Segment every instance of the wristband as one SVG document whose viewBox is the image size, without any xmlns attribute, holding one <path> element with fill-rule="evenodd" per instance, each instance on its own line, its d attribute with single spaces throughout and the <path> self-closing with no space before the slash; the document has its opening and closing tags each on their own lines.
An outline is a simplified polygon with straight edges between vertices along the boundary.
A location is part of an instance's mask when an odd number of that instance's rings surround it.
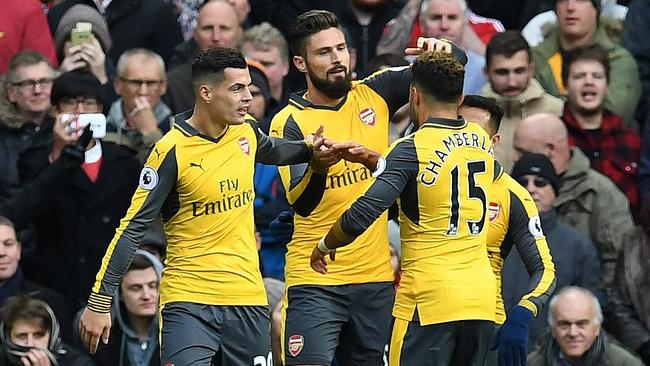
<svg viewBox="0 0 650 366">
<path fill-rule="evenodd" d="M 328 254 L 333 250 L 326 246 L 325 241 L 325 237 L 324 237 L 322 238 L 321 238 L 317 246 L 320 251 L 326 254 Z"/>
</svg>

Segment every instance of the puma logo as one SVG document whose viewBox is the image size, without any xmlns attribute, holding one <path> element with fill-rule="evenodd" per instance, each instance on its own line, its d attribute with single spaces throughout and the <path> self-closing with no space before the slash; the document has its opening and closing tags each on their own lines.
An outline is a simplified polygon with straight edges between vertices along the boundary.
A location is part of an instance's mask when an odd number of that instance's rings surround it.
<svg viewBox="0 0 650 366">
<path fill-rule="evenodd" d="M 204 173 L 205 171 L 205 170 L 202 165 L 203 161 L 203 159 L 200 159 L 202 160 L 198 163 L 189 162 L 190 169 L 192 167 L 197 167 L 203 171 Z"/>
<path fill-rule="evenodd" d="M 157 157 L 157 159 L 159 159 L 161 154 L 157 149 L 157 147 L 154 147 L 154 148 L 153 152 L 156 153 Z"/>
</svg>

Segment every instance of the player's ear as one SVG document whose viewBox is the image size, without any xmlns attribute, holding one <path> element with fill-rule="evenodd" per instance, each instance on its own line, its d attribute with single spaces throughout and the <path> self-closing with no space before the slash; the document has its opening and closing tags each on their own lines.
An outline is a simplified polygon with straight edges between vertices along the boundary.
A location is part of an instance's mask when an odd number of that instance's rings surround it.
<svg viewBox="0 0 650 366">
<path fill-rule="evenodd" d="M 501 137 L 501 135 L 497 133 L 492 138 L 492 145 L 493 147 L 498 145 L 500 141 Z"/>
<path fill-rule="evenodd" d="M 203 102 L 207 103 L 208 104 L 212 101 L 213 95 L 213 93 L 210 87 L 206 85 L 201 85 L 199 88 L 199 96 Z"/>
<path fill-rule="evenodd" d="M 295 55 L 297 56 L 293 56 L 292 60 L 294 64 L 295 67 L 302 73 L 307 73 L 307 70 L 305 58 L 301 56 Z"/>
<path fill-rule="evenodd" d="M 411 100 L 414 105 L 419 105 L 420 103 L 420 95 L 419 91 L 416 86 L 412 84 L 410 87 L 410 102 Z"/>
</svg>

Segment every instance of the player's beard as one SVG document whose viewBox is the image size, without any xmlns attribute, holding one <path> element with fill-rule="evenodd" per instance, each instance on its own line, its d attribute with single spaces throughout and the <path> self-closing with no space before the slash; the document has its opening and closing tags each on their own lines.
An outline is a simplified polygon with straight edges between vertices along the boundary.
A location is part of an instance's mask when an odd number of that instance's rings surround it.
<svg viewBox="0 0 650 366">
<path fill-rule="evenodd" d="M 345 70 L 345 78 L 338 78 L 333 81 L 328 79 L 326 73 L 326 78 L 321 78 L 316 75 L 311 68 L 307 64 L 307 71 L 310 79 L 314 87 L 330 99 L 338 99 L 343 97 L 350 91 L 352 86 L 350 73 L 346 66 Z"/>
</svg>

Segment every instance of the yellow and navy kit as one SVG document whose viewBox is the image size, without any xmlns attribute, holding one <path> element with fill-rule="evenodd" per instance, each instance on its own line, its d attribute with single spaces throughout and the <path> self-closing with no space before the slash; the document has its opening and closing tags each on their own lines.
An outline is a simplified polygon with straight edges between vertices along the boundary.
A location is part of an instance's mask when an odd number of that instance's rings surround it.
<svg viewBox="0 0 650 366">
<path fill-rule="evenodd" d="M 342 161 L 329 168 L 327 175 L 315 173 L 305 164 L 279 168 L 289 203 L 295 208 L 293 236 L 286 257 L 286 282 L 288 287 L 305 284 L 332 285 L 393 281 L 394 277 L 391 267 L 387 233 L 387 215 L 385 214 L 350 246 L 337 251 L 337 260 L 329 266 L 327 275 L 318 274 L 310 268 L 309 260 L 313 247 L 351 203 L 365 192 L 372 182 L 372 172 L 361 164 Z M 355 141 L 375 151 L 383 151 L 388 147 L 389 117 L 400 107 L 408 102 L 410 72 L 408 68 L 394 68 L 378 72 L 359 82 L 354 82 L 352 88 L 343 101 L 333 107 L 318 106 L 311 103 L 300 94 L 293 94 L 288 105 L 275 116 L 271 124 L 270 135 L 300 141 L 320 125 L 325 125 L 324 136 L 337 141 Z"/>
<path fill-rule="evenodd" d="M 416 132 L 395 142 L 387 152 L 385 168 L 363 196 L 356 201 L 336 223 L 332 231 L 339 241 L 348 243 L 361 234 L 386 210 L 399 198 L 402 249 L 402 275 L 396 298 L 393 314 L 396 318 L 412 321 L 416 310 L 422 326 L 460 320 L 495 320 L 496 289 L 495 279 L 487 255 L 486 245 L 488 230 L 488 196 L 494 177 L 494 165 L 489 136 L 479 125 L 467 122 L 461 118 L 457 120 L 429 118 Z"/>
<path fill-rule="evenodd" d="M 514 243 L 529 274 L 529 291 L 518 303 L 529 310 L 535 315 L 547 301 L 555 286 L 555 269 L 549 249 L 541 227 L 541 223 L 536 206 L 528 191 L 498 167 L 501 171 L 494 183 L 490 192 L 489 215 L 490 222 L 488 232 L 487 249 L 491 265 L 496 278 L 497 290 L 497 309 L 495 322 L 502 325 L 506 318 L 503 300 L 501 292 L 501 274 L 504 261 L 512 249 Z"/>
<path fill-rule="evenodd" d="M 254 233 L 253 202 L 255 197 L 253 179 L 255 162 L 270 164 L 289 164 L 309 162 L 311 150 L 305 141 L 292 141 L 270 138 L 262 133 L 251 116 L 244 124 L 228 126 L 226 132 L 216 139 L 201 134 L 183 119 L 177 120 L 172 130 L 156 143 L 141 173 L 140 184 L 133 197 L 132 202 L 105 255 L 90 297 L 89 306 L 93 311 L 108 312 L 111 298 L 128 266 L 141 238 L 154 218 L 161 212 L 167 240 L 167 252 L 161 285 L 161 305 L 171 302 L 180 301 L 212 305 L 267 305 L 267 300 L 259 269 L 258 254 Z"/>
</svg>

